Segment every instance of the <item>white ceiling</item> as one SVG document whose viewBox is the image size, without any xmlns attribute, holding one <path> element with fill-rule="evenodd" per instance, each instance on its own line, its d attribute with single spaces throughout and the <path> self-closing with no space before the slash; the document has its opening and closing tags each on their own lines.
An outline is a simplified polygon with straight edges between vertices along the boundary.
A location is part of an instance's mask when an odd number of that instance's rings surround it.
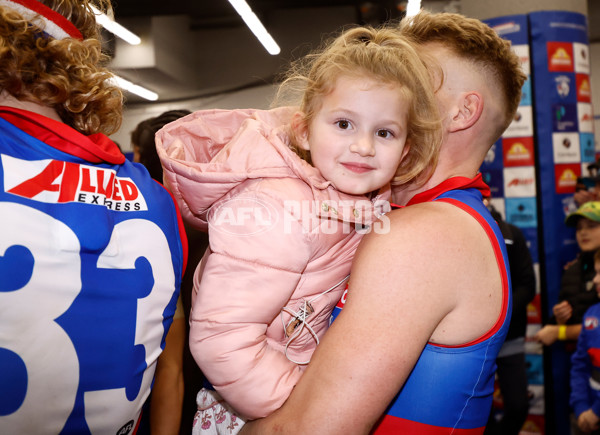
<svg viewBox="0 0 600 435">
<path fill-rule="evenodd" d="M 292 60 L 318 45 L 324 35 L 334 32 L 345 25 L 356 23 L 378 23 L 390 18 L 400 18 L 402 13 L 397 6 L 407 3 L 399 0 L 362 1 L 356 0 L 247 0 L 250 5 L 281 47 L 281 54 L 270 56 L 248 29 L 227 0 L 113 0 L 115 19 L 142 37 L 140 46 L 130 46 L 118 39 L 109 41 L 107 47 L 113 56 L 111 67 L 123 77 L 159 93 L 159 103 L 206 97 L 211 95 L 273 82 L 280 71 Z M 588 13 L 591 42 L 600 42 L 600 0 L 588 0 Z M 460 12 L 460 0 L 422 0 L 422 6 L 433 11 Z M 127 93 L 127 105 L 131 107 L 149 102 Z"/>
</svg>

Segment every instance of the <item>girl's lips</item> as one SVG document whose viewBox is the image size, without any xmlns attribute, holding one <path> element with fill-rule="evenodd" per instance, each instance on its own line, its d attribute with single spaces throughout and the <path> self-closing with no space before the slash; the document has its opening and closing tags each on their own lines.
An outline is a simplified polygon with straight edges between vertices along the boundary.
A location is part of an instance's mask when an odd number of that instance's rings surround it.
<svg viewBox="0 0 600 435">
<path fill-rule="evenodd" d="M 373 167 L 367 164 L 361 163 L 355 163 L 349 162 L 347 163 L 342 163 L 342 167 L 343 166 L 349 170 L 356 173 L 364 173 L 370 171 L 374 169 Z"/>
</svg>

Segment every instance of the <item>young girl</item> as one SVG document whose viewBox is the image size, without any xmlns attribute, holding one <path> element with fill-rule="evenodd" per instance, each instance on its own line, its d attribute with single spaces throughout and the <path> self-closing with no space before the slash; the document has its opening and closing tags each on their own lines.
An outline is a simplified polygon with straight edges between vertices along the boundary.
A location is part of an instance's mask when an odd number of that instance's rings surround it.
<svg viewBox="0 0 600 435">
<path fill-rule="evenodd" d="M 381 204 L 388 205 L 390 183 L 424 182 L 435 165 L 440 138 L 438 117 L 428 73 L 413 48 L 392 29 L 361 27 L 345 31 L 319 52 L 306 57 L 282 85 L 283 91 L 300 82 L 304 89 L 299 107 L 270 110 L 200 111 L 170 124 L 157 133 L 157 147 L 165 172 L 165 181 L 180 204 L 185 218 L 199 228 L 208 229 L 210 246 L 196 271 L 195 296 L 191 317 L 190 346 L 193 356 L 216 391 L 205 389 L 199 392 L 194 434 L 205 430 L 236 434 L 244 420 L 222 407 L 231 407 L 247 420 L 263 417 L 280 407 L 295 386 L 327 326 L 331 311 L 342 294 L 356 247 L 365 231 L 386 229 L 376 220 Z"/>
</svg>

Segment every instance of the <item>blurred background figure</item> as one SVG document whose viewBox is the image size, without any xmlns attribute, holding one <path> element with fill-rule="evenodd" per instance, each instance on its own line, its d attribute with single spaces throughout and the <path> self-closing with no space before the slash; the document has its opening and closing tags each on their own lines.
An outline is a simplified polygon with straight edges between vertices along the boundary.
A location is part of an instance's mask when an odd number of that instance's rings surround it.
<svg viewBox="0 0 600 435">
<path fill-rule="evenodd" d="M 553 390 L 556 397 L 565 398 L 570 396 L 569 375 L 571 368 L 571 357 L 575 349 L 577 340 L 580 334 L 583 316 L 587 309 L 600 301 L 597 294 L 594 290 L 594 254 L 600 247 L 600 201 L 591 201 L 585 203 L 567 217 L 565 222 L 567 226 L 576 227 L 575 237 L 580 251 L 574 261 L 566 265 L 562 276 L 558 302 L 553 308 L 553 316 L 546 325 L 541 328 L 534 337 L 537 341 L 547 346 L 560 346 L 553 354 L 553 370 L 557 373 L 565 372 L 566 376 L 558 377 L 554 376 Z M 563 379 L 563 382 L 557 382 L 556 379 Z M 575 423 L 572 430 L 577 430 Z"/>
<path fill-rule="evenodd" d="M 500 228 L 506 244 L 513 294 L 513 301 L 511 321 L 506 340 L 497 357 L 497 377 L 503 404 L 503 412 L 499 421 L 495 419 L 493 409 L 485 431 L 485 435 L 517 435 L 520 431 L 527 418 L 529 408 L 527 370 L 525 354 L 525 339 L 527 324 L 527 305 L 534 299 L 536 283 L 532 258 L 525 238 L 522 232 L 518 227 L 503 220 L 499 212 L 495 209 L 487 197 L 484 201 Z"/>
<path fill-rule="evenodd" d="M 170 110 L 163 113 L 158 116 L 141 121 L 131 133 L 131 146 L 133 150 L 133 161 L 141 163 L 147 168 L 153 178 L 162 184 L 163 178 L 163 173 L 161 163 L 158 157 L 155 144 L 155 133 L 167 124 L 191 113 L 188 109 L 179 109 L 177 110 Z"/>
<path fill-rule="evenodd" d="M 192 280 L 195 269 L 208 245 L 208 235 L 195 229 L 184 223 L 188 239 L 189 253 L 188 261 L 189 267 L 183 277 L 178 307 L 171 330 L 168 335 L 165 350 L 157 369 L 157 376 L 150 402 L 150 416 L 144 422 L 146 428 L 149 423 L 153 435 L 159 427 L 172 431 L 176 426 L 182 434 L 191 434 L 193 418 L 197 410 L 196 401 L 196 393 L 202 386 L 203 377 L 189 350 L 188 338 L 189 332 L 189 316 L 191 305 Z M 190 114 L 189 110 L 179 109 L 167 111 L 159 115 L 140 122 L 131 133 L 131 144 L 133 151 L 133 161 L 143 164 L 154 179 L 162 184 L 163 170 L 156 149 L 154 137 L 156 132 L 169 123 Z"/>
<path fill-rule="evenodd" d="M 600 164 L 598 161 L 592 163 L 587 166 L 588 173 L 587 176 L 579 177 L 575 187 L 574 200 L 577 205 L 580 206 L 586 202 L 599 200 L 600 196 L 600 176 L 599 172 Z"/>
<path fill-rule="evenodd" d="M 600 304 L 595 304 L 585 312 L 580 335 L 577 344 L 576 351 L 572 357 L 571 378 L 571 389 L 570 404 L 574 411 L 574 423 L 573 435 L 587 434 L 600 435 L 600 383 L 600 360 L 597 356 L 600 352 L 600 322 Z M 594 265 L 595 273 L 593 281 L 595 286 L 595 291 L 600 297 L 600 249 L 594 255 Z"/>
</svg>

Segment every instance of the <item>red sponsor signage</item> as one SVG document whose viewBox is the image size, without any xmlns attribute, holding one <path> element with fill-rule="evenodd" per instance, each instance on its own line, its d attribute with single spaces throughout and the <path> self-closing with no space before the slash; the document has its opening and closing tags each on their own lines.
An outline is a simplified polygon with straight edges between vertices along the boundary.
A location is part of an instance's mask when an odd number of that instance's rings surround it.
<svg viewBox="0 0 600 435">
<path fill-rule="evenodd" d="M 581 168 L 580 164 L 575 163 L 573 164 L 559 164 L 555 165 L 555 183 L 556 193 L 561 194 L 573 194 L 575 191 L 575 187 L 577 178 L 581 176 Z"/>
<path fill-rule="evenodd" d="M 6 172 L 12 174 L 10 178 L 4 177 L 5 192 L 45 203 L 65 203 L 76 202 L 103 206 L 118 211 L 129 211 L 146 210 L 147 206 L 143 196 L 134 182 L 129 178 L 117 176 L 115 170 L 56 160 L 49 160 L 27 161 L 3 155 L 2 162 L 5 167 L 13 167 L 12 171 Z"/>
<path fill-rule="evenodd" d="M 591 87 L 590 82 L 589 75 L 585 74 L 576 74 L 577 101 L 591 103 Z"/>
<path fill-rule="evenodd" d="M 547 42 L 548 68 L 549 72 L 570 72 L 574 71 L 574 66 L 573 47 L 571 43 L 561 42 Z"/>
<path fill-rule="evenodd" d="M 502 138 L 503 160 L 505 167 L 524 166 L 534 166 L 534 148 L 533 137 L 519 137 L 515 138 Z"/>
<path fill-rule="evenodd" d="M 536 294 L 534 298 L 527 306 L 527 322 L 530 324 L 541 324 L 542 320 L 541 311 L 541 303 L 540 294 Z"/>
</svg>

